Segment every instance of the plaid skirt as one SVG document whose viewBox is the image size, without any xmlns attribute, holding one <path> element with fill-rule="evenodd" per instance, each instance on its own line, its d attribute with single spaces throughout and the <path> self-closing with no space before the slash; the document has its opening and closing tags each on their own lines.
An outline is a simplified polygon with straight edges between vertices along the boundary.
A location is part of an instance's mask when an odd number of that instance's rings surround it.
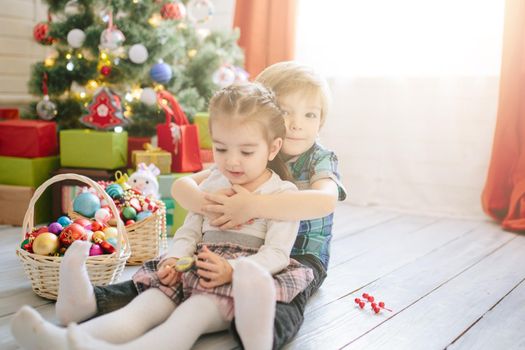
<svg viewBox="0 0 525 350">
<path fill-rule="evenodd" d="M 232 297 L 232 288 L 231 283 L 225 284 L 211 289 L 205 288 L 199 285 L 199 277 L 193 269 L 184 273 L 180 282 L 171 287 L 161 284 L 156 273 L 158 265 L 163 256 L 145 262 L 139 270 L 134 274 L 132 279 L 139 293 L 153 287 L 158 288 L 178 305 L 193 294 L 200 294 L 205 293 L 230 298 Z M 276 289 L 276 301 L 288 303 L 298 294 L 306 288 L 313 279 L 313 273 L 311 269 L 301 264 L 294 259 L 290 259 L 290 264 L 283 270 L 273 276 Z M 209 250 L 226 259 L 235 259 L 239 257 L 249 256 L 257 253 L 258 249 L 245 247 L 236 244 L 224 243 L 205 243 Z M 197 250 L 201 249 L 203 243 L 197 244 Z"/>
</svg>

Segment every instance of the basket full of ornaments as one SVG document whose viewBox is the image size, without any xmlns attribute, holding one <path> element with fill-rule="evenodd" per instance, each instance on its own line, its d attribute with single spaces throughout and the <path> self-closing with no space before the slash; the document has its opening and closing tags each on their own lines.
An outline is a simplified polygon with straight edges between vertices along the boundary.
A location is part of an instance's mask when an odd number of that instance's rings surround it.
<svg viewBox="0 0 525 350">
<path fill-rule="evenodd" d="M 101 186 L 87 177 L 75 174 L 61 174 L 51 178 L 38 187 L 34 194 L 24 217 L 22 228 L 22 242 L 16 252 L 23 265 L 24 270 L 31 282 L 32 288 L 36 294 L 48 299 L 56 300 L 58 294 L 59 276 L 59 267 L 62 257 L 74 240 L 88 240 L 93 243 L 90 250 L 90 255 L 86 261 L 86 265 L 91 282 L 95 285 L 106 285 L 112 283 L 118 279 L 123 270 L 127 260 L 130 256 L 130 247 L 124 223 L 120 220 L 115 220 L 115 226 L 102 226 L 97 221 L 84 218 L 75 219 L 64 216 L 46 226 L 34 227 L 34 212 L 35 204 L 43 192 L 54 183 L 66 180 L 74 180 L 84 183 L 92 188 L 95 193 L 108 203 L 108 211 L 117 218 L 119 214 L 115 204 Z M 108 239 L 94 235 L 93 229 L 103 230 Z"/>
<path fill-rule="evenodd" d="M 164 203 L 158 199 L 158 182 L 156 177 L 161 171 L 153 164 L 138 163 L 137 170 L 130 176 L 117 172 L 115 176 L 116 182 L 98 182 L 116 206 L 119 218 L 124 222 L 131 249 L 131 255 L 127 262 L 128 265 L 138 265 L 159 255 L 162 249 L 167 248 L 166 211 Z M 92 219 L 102 226 L 102 230 L 95 231 L 93 235 L 105 240 L 105 228 L 108 224 L 113 225 L 116 219 L 109 209 L 107 200 L 99 196 L 91 190 L 87 190 L 77 195 L 73 202 L 73 210 L 67 214 L 73 219 Z"/>
</svg>

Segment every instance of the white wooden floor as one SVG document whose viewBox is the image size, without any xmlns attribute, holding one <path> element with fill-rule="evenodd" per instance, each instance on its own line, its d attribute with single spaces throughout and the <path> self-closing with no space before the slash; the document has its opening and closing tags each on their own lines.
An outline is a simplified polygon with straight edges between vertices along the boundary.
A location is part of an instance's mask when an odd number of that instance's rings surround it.
<svg viewBox="0 0 525 350">
<path fill-rule="evenodd" d="M 311 300 L 307 308 L 305 322 L 299 334 L 285 349 L 498 349 L 525 348 L 525 236 L 505 232 L 489 221 L 455 219 L 408 215 L 375 208 L 363 208 L 340 204 L 337 210 L 329 274 L 322 288 Z M 33 294 L 14 252 L 20 236 L 18 229 L 4 226 L 0 230 L 0 349 L 17 349 L 10 332 L 9 322 L 14 312 L 25 303 L 34 306 L 49 320 L 54 320 L 54 304 Z M 225 332 L 204 337 L 196 344 L 195 349 L 231 349 L 236 347 L 231 337 Z M 369 308 L 359 309 L 353 301 L 365 291 L 384 301 L 394 313 L 384 312 L 374 315 Z M 123 278 L 129 277 L 134 270 L 128 267 Z"/>
</svg>

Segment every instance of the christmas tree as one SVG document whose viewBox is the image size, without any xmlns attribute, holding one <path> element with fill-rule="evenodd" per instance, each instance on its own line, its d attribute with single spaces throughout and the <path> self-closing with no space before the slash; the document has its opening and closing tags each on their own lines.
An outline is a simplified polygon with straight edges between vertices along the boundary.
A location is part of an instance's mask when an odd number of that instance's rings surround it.
<svg viewBox="0 0 525 350">
<path fill-rule="evenodd" d="M 29 90 L 34 95 L 41 96 L 40 101 L 30 106 L 30 111 L 25 115 L 29 118 L 55 119 L 61 129 L 90 127 L 110 130 L 119 124 L 133 136 L 150 136 L 155 134 L 155 126 L 166 119 L 157 101 L 157 92 L 165 89 L 175 96 L 190 119 L 197 112 L 206 110 L 208 101 L 214 91 L 235 81 L 247 79 L 247 74 L 241 67 L 243 63 L 243 53 L 237 45 L 238 31 L 210 31 L 200 27 L 213 15 L 213 3 L 208 0 L 171 1 L 167 0 L 47 0 L 49 11 L 48 21 L 35 25 L 33 34 L 36 41 L 44 45 L 53 45 L 53 53 L 42 62 L 36 63 L 32 68 Z M 97 118 L 97 113 L 102 116 L 111 118 Z"/>
</svg>

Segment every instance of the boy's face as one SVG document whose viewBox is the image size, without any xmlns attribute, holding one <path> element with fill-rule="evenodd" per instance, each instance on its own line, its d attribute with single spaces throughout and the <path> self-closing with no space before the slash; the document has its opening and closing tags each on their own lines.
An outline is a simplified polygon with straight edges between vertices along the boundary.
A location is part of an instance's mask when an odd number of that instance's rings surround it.
<svg viewBox="0 0 525 350">
<path fill-rule="evenodd" d="M 281 97 L 279 100 L 280 107 L 285 111 L 286 137 L 283 144 L 282 151 L 285 155 L 294 156 L 300 155 L 310 149 L 315 142 L 320 128 L 321 122 L 322 101 L 319 94 L 305 94 L 299 91 Z"/>
</svg>

